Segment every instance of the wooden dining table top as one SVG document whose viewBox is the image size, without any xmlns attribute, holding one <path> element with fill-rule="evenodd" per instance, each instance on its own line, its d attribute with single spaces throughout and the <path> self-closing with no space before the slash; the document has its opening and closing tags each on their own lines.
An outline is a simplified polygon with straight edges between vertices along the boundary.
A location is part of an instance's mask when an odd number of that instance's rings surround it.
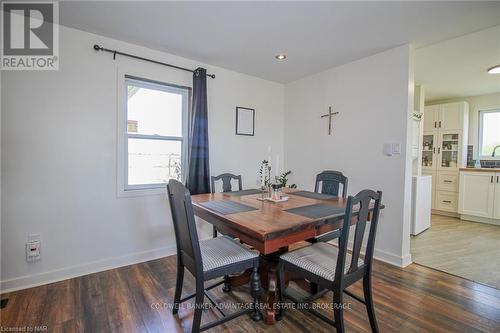
<svg viewBox="0 0 500 333">
<path fill-rule="evenodd" d="M 289 199 L 283 202 L 260 201 L 262 194 L 238 195 L 231 195 L 231 192 L 192 195 L 192 202 L 195 215 L 212 224 L 221 232 L 239 238 L 244 242 L 253 246 L 263 254 L 270 254 L 299 241 L 303 241 L 330 231 L 342 228 L 342 223 L 345 213 L 345 209 L 329 217 L 312 218 L 292 213 L 285 210 L 318 204 L 327 204 L 345 208 L 347 200 L 341 197 L 334 197 L 326 199 L 315 199 L 293 194 L 299 189 L 284 189 L 285 194 Z M 253 210 L 229 214 L 223 214 L 205 207 L 204 202 L 227 200 L 257 208 Z"/>
</svg>

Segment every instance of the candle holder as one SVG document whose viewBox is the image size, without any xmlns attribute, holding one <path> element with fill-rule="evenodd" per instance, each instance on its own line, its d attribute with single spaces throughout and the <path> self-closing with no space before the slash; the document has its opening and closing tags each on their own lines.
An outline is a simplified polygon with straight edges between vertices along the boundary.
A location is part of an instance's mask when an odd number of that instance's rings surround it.
<svg viewBox="0 0 500 333">
<path fill-rule="evenodd" d="M 270 187 L 268 186 L 261 186 L 261 199 L 264 200 L 265 200 L 270 197 L 269 196 L 270 190 L 269 192 Z"/>
<path fill-rule="evenodd" d="M 281 200 L 283 192 L 282 191 L 282 184 L 280 183 L 274 183 L 271 185 L 270 198 L 273 200 Z"/>
</svg>

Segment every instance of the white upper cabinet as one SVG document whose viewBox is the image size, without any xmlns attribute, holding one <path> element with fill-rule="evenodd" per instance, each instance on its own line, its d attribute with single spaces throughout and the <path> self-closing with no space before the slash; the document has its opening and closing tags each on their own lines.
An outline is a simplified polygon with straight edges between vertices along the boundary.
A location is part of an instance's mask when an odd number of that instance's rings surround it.
<svg viewBox="0 0 500 333">
<path fill-rule="evenodd" d="M 492 218 L 494 213 L 495 203 L 495 194 L 496 177 L 499 173 L 489 172 L 478 172 L 472 171 L 470 172 L 460 172 L 460 181 L 459 202 L 458 209 L 460 214 L 488 218 Z M 500 186 L 496 186 L 498 189 Z"/>
<path fill-rule="evenodd" d="M 424 116 L 424 128 L 422 148 L 422 159 L 421 164 L 423 169 L 429 170 L 458 171 L 459 168 L 465 166 L 466 162 L 468 131 L 468 105 L 465 101 L 464 102 L 451 103 L 427 106 L 425 107 Z"/>
<path fill-rule="evenodd" d="M 437 132 L 432 131 L 428 132 L 424 132 L 423 135 L 422 159 L 422 170 L 432 170 L 436 169 L 437 162 L 437 158 L 438 154 L 437 155 L 439 145 L 438 142 L 438 136 Z"/>
<path fill-rule="evenodd" d="M 468 114 L 468 104 L 465 102 L 457 102 L 455 103 L 451 103 L 426 106 L 424 113 L 424 131 L 445 130 L 464 130 L 464 125 L 468 124 L 466 117 Z"/>
<path fill-rule="evenodd" d="M 463 153 L 464 147 L 462 135 L 462 131 L 453 130 L 447 131 L 441 130 L 438 132 L 439 136 L 437 156 L 437 166 L 438 170 L 451 170 L 458 171 L 459 167 L 464 166 L 466 158 Z"/>
<path fill-rule="evenodd" d="M 437 122 L 437 127 L 441 130 L 462 130 L 464 125 L 464 116 L 465 102 L 459 102 L 457 103 L 453 103 L 443 104 L 439 105 L 439 110 Z"/>
<path fill-rule="evenodd" d="M 424 131 L 432 131 L 437 129 L 440 105 L 432 105 L 430 106 L 425 106 L 424 111 Z"/>
</svg>

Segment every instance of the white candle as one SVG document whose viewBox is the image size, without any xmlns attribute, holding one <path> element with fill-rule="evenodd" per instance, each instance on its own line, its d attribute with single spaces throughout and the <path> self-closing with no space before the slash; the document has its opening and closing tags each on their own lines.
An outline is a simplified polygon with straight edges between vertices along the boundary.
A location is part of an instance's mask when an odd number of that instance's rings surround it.
<svg viewBox="0 0 500 333">
<path fill-rule="evenodd" d="M 262 166 L 261 182 L 261 186 L 262 188 L 265 187 L 265 175 L 267 167 L 264 163 Z"/>
<path fill-rule="evenodd" d="M 276 160 L 275 175 L 277 177 L 279 177 L 279 155 L 280 154 L 276 155 Z"/>
</svg>

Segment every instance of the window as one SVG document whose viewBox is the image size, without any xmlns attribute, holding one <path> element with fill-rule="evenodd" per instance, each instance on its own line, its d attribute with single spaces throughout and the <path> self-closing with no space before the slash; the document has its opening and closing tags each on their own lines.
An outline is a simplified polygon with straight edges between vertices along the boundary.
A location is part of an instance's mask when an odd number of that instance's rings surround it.
<svg viewBox="0 0 500 333">
<path fill-rule="evenodd" d="M 125 190 L 147 189 L 164 187 L 171 178 L 182 180 L 185 163 L 187 147 L 187 115 L 189 96 L 189 88 L 170 85 L 131 77 L 126 76 L 125 80 L 126 96 L 126 122 L 124 131 L 126 137 L 125 142 L 125 164 L 124 171 L 125 181 Z"/>
<path fill-rule="evenodd" d="M 479 112 L 479 152 L 480 158 L 491 158 L 493 153 L 494 148 L 500 144 L 500 108 L 495 109 L 484 110 Z M 495 154 L 495 159 L 500 159 L 500 148 L 497 148 Z"/>
</svg>

